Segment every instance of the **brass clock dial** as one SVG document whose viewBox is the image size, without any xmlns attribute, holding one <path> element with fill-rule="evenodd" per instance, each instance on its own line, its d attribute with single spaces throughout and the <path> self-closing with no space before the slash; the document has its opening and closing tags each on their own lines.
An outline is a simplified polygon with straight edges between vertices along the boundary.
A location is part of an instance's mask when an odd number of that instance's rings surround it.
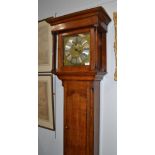
<svg viewBox="0 0 155 155">
<path fill-rule="evenodd" d="M 75 66 L 86 65 L 90 65 L 90 34 L 88 33 L 82 33 L 84 34 L 80 34 L 69 36 L 65 36 L 64 39 L 64 66 Z"/>
</svg>

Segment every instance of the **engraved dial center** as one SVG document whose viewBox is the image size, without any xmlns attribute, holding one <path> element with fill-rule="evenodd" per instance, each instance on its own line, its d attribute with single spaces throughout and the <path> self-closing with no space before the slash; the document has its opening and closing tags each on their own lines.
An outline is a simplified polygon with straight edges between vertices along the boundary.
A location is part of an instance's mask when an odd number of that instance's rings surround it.
<svg viewBox="0 0 155 155">
<path fill-rule="evenodd" d="M 73 36 L 68 36 L 64 38 L 64 65 L 72 65 L 70 66 L 77 65 L 84 65 L 89 64 L 90 58 L 89 47 L 90 47 L 89 43 L 90 45 L 90 34 L 88 33 L 84 34 L 80 34 Z"/>
</svg>

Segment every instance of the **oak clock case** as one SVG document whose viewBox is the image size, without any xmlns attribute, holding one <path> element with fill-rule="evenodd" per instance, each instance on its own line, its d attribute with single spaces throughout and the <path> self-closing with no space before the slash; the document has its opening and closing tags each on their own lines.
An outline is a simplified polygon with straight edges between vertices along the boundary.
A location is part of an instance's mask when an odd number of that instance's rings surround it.
<svg viewBox="0 0 155 155">
<path fill-rule="evenodd" d="M 60 80 L 62 80 L 62 84 L 64 88 L 64 151 L 64 155 L 99 155 L 99 141 L 100 107 L 100 82 L 106 73 L 106 34 L 108 25 L 111 20 L 105 10 L 101 7 L 97 7 L 95 8 L 89 9 L 66 15 L 52 19 L 48 19 L 48 22 L 52 25 L 53 45 L 53 53 L 54 61 L 52 72 L 57 75 Z M 58 66 L 56 66 L 56 55 L 58 55 Z M 58 44 L 58 53 L 56 53 L 56 44 Z M 55 41 L 58 36 L 58 42 Z"/>
</svg>

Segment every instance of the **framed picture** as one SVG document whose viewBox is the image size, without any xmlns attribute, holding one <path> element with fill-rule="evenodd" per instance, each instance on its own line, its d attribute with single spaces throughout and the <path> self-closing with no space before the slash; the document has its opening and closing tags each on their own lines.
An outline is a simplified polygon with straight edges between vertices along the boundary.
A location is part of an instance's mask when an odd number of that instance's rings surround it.
<svg viewBox="0 0 155 155">
<path fill-rule="evenodd" d="M 51 28 L 50 24 L 49 24 L 44 20 L 39 22 L 38 23 L 38 67 L 39 65 L 38 70 L 40 72 L 50 72 L 52 69 L 52 41 Z"/>
<path fill-rule="evenodd" d="M 52 75 L 45 74 L 41 74 L 41 76 L 39 73 L 38 80 L 38 124 L 41 128 L 42 127 L 49 129 L 54 130 L 54 109 L 53 96 L 52 83 L 53 85 Z"/>
<path fill-rule="evenodd" d="M 115 59 L 115 67 L 114 80 L 117 81 L 117 12 L 114 12 L 113 15 L 114 24 L 115 32 L 115 38 L 114 45 Z"/>
</svg>

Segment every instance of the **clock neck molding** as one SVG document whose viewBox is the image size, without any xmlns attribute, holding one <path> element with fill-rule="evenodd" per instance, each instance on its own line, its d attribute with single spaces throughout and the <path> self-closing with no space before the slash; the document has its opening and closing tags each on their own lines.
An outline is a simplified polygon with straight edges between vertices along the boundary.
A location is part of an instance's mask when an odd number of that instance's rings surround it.
<svg viewBox="0 0 155 155">
<path fill-rule="evenodd" d="M 64 89 L 64 129 L 63 127 L 64 135 L 64 155 L 99 155 L 99 139 L 100 117 L 100 82 L 103 77 L 107 72 L 106 67 L 107 60 L 106 59 L 106 34 L 108 25 L 111 20 L 105 10 L 101 7 L 97 7 L 86 10 L 50 19 L 50 18 L 45 20 L 52 26 L 53 46 L 53 60 L 52 73 L 57 75 L 60 80 L 62 80 L 63 85 Z"/>
</svg>

